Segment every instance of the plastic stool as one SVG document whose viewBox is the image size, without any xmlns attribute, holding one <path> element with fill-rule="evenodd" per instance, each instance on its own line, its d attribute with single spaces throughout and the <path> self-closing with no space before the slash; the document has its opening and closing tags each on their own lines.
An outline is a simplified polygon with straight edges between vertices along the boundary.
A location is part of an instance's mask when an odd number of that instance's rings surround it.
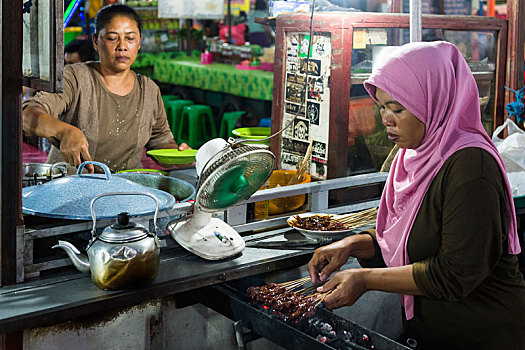
<svg viewBox="0 0 525 350">
<path fill-rule="evenodd" d="M 193 148 L 197 148 L 209 140 L 216 137 L 216 130 L 211 108 L 206 105 L 190 105 L 184 107 L 182 112 L 179 126 L 177 134 L 178 143 L 185 143 Z"/>
<path fill-rule="evenodd" d="M 220 128 L 219 137 L 226 139 L 230 138 L 228 137 L 233 137 L 232 131 L 235 127 L 237 120 L 246 112 L 242 111 L 234 111 L 232 112 L 224 112 L 222 118 Z"/>
<path fill-rule="evenodd" d="M 271 127 L 271 117 L 267 117 L 269 118 L 264 118 L 260 119 L 259 123 L 259 127 Z"/>
<path fill-rule="evenodd" d="M 167 102 L 172 100 L 176 100 L 180 99 L 180 97 L 176 95 L 172 95 L 166 94 L 161 96 L 162 100 L 163 100 L 164 106 L 166 109 Z"/>
<path fill-rule="evenodd" d="M 181 143 L 177 139 L 178 132 L 180 124 L 180 118 L 184 107 L 189 105 L 193 105 L 193 101 L 187 100 L 176 99 L 174 100 L 170 100 L 166 102 L 166 108 L 168 123 L 176 142 Z"/>
</svg>

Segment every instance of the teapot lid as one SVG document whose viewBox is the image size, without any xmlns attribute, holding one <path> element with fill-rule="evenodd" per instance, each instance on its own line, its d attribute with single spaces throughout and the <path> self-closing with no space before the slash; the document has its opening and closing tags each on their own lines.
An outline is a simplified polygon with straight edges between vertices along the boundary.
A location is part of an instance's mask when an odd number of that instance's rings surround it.
<svg viewBox="0 0 525 350">
<path fill-rule="evenodd" d="M 103 241 L 109 243 L 127 243 L 143 239 L 149 235 L 148 230 L 144 226 L 130 221 L 130 214 L 126 212 L 122 212 L 117 215 L 117 222 L 105 228 L 98 238 Z"/>
</svg>

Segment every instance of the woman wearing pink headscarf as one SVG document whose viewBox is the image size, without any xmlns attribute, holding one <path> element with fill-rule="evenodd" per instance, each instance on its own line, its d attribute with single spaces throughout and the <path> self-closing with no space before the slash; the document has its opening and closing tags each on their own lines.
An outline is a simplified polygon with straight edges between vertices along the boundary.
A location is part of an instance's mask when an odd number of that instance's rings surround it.
<svg viewBox="0 0 525 350">
<path fill-rule="evenodd" d="M 325 281 L 352 256 L 359 258 L 363 269 L 351 269 L 337 273 L 317 291 L 329 292 L 323 301 L 328 308 L 351 305 L 365 292 L 371 290 L 399 293 L 403 304 L 406 334 L 418 342 L 418 349 L 525 349 L 525 283 L 519 270 L 516 254 L 520 253 L 514 206 L 502 159 L 481 124 L 477 85 L 459 50 L 454 45 L 444 42 L 407 44 L 394 51 L 372 74 L 364 84 L 371 97 L 377 102 L 389 139 L 397 144 L 400 150 L 394 159 L 381 199 L 375 232 L 352 236 L 317 250 L 307 267 L 314 282 Z"/>
</svg>

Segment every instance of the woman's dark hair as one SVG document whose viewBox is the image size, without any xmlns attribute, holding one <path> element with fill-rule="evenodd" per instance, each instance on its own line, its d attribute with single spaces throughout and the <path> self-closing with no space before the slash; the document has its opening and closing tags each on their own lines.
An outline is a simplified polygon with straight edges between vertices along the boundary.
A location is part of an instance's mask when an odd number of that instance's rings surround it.
<svg viewBox="0 0 525 350">
<path fill-rule="evenodd" d="M 117 16 L 123 16 L 135 21 L 139 30 L 139 33 L 142 34 L 142 23 L 140 18 L 136 11 L 130 7 L 126 5 L 118 4 L 113 4 L 102 7 L 98 12 L 95 18 L 95 24 L 96 30 L 95 35 L 97 38 L 99 34 L 112 19 Z"/>
</svg>

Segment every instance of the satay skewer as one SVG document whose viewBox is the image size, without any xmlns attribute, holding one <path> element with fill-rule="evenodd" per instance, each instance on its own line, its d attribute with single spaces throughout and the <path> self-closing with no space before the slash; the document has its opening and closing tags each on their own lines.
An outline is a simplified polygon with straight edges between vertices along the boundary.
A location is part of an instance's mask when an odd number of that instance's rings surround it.
<svg viewBox="0 0 525 350">
<path fill-rule="evenodd" d="M 299 279 L 277 284 L 280 286 L 285 287 L 296 284 L 304 284 L 308 283 L 311 279 L 310 277 L 305 277 Z"/>
<path fill-rule="evenodd" d="M 332 220 L 335 220 L 333 221 L 349 224 L 353 222 L 357 222 L 365 220 L 374 220 L 377 216 L 377 208 L 371 208 L 357 213 L 353 213 L 342 216 Z"/>
</svg>

